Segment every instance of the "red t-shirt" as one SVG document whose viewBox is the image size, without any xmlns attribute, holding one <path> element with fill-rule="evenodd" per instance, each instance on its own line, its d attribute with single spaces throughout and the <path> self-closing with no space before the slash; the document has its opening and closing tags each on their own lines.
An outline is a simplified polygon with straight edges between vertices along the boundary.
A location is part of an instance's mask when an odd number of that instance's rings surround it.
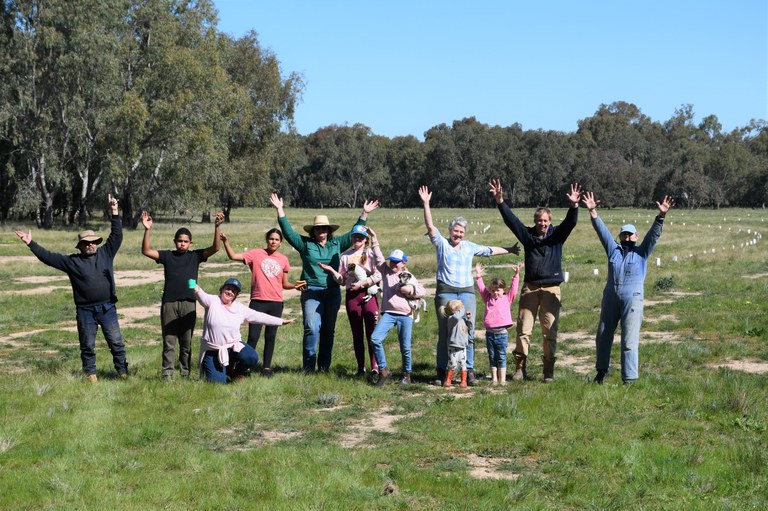
<svg viewBox="0 0 768 511">
<path fill-rule="evenodd" d="M 244 253 L 244 263 L 248 265 L 251 270 L 252 275 L 251 288 L 251 300 L 259 300 L 283 302 L 283 288 L 282 286 L 283 274 L 289 272 L 290 266 L 288 258 L 284 255 L 278 252 L 269 255 L 265 249 L 254 249 Z"/>
</svg>

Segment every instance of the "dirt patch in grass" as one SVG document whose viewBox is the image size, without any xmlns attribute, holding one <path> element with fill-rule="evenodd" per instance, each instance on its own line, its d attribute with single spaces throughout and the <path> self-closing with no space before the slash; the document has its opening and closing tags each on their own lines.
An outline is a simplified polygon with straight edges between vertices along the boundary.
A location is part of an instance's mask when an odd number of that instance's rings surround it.
<svg viewBox="0 0 768 511">
<path fill-rule="evenodd" d="M 742 275 L 742 278 L 751 279 L 757 279 L 761 278 L 768 277 L 768 273 L 758 273 L 760 274 Z"/>
<path fill-rule="evenodd" d="M 235 442 L 224 449 L 231 451 L 247 451 L 255 449 L 262 446 L 280 441 L 293 439 L 302 436 L 302 432 L 298 431 L 285 431 L 269 430 L 259 431 L 257 435 L 244 441 L 240 441 L 243 435 L 240 431 L 233 428 L 226 428 L 219 431 L 220 438 L 231 438 Z"/>
<path fill-rule="evenodd" d="M 521 474 L 513 472 L 505 471 L 499 468 L 505 464 L 511 464 L 514 460 L 506 458 L 499 458 L 479 456 L 471 453 L 467 458 L 470 468 L 469 475 L 478 479 L 492 479 L 517 480 Z"/>
<path fill-rule="evenodd" d="M 667 297 L 656 300 L 652 300 L 646 299 L 643 304 L 647 307 L 652 307 L 656 305 L 671 304 L 680 299 L 692 296 L 698 296 L 704 293 L 701 292 L 691 292 L 673 291 L 662 294 Z"/>
<path fill-rule="evenodd" d="M 735 360 L 731 359 L 723 362 L 718 362 L 707 364 L 709 367 L 718 368 L 722 367 L 754 374 L 768 374 L 768 362 L 757 359 L 749 359 Z"/>
<path fill-rule="evenodd" d="M 421 415 L 420 413 L 404 414 L 391 414 L 392 408 L 384 407 L 368 414 L 364 417 L 354 422 L 347 428 L 347 432 L 343 434 L 339 441 L 340 446 L 347 448 L 373 448 L 374 446 L 365 443 L 367 436 L 374 431 L 390 433 L 396 432 L 395 423 L 401 419 L 417 417 Z"/>
</svg>

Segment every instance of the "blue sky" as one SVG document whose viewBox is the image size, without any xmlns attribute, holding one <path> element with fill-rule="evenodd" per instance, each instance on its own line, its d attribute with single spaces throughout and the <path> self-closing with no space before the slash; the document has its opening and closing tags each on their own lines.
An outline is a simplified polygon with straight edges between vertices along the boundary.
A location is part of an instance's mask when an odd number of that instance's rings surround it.
<svg viewBox="0 0 768 511">
<path fill-rule="evenodd" d="M 238 37 L 254 29 L 262 46 L 271 49 L 280 61 L 283 74 L 300 72 L 307 84 L 295 116 L 297 131 L 305 135 L 330 124 L 347 125 L 361 123 L 383 136 L 416 135 L 420 140 L 430 127 L 471 116 L 484 124 L 506 126 L 518 123 L 526 130 L 576 131 L 578 120 L 592 116 L 601 105 L 623 100 L 637 105 L 645 115 L 658 122 L 667 121 L 681 105 L 692 104 L 696 123 L 707 115 L 716 114 L 725 132 L 749 124 L 751 119 L 768 119 L 768 0 L 473 0 L 389 0 L 383 3 L 363 0 L 213 0 L 219 12 L 219 30 Z"/>
</svg>

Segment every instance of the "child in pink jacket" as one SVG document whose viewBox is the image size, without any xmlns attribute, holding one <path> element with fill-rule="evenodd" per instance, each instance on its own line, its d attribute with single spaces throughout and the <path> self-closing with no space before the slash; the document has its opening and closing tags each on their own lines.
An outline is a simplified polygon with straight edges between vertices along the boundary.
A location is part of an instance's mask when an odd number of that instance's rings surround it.
<svg viewBox="0 0 768 511">
<path fill-rule="evenodd" d="M 426 292 L 422 284 L 413 278 L 412 284 L 402 283 L 401 274 L 406 271 L 407 255 L 400 249 L 393 250 L 385 260 L 375 233 L 371 228 L 367 227 L 373 249 L 375 264 L 381 274 L 382 299 L 379 320 L 372 334 L 375 355 L 379 370 L 379 376 L 376 386 L 381 388 L 391 376 L 391 372 L 388 368 L 382 343 L 391 329 L 396 327 L 399 341 L 403 368 L 401 384 L 406 385 L 411 383 L 412 360 L 411 355 L 411 335 L 413 324 L 413 309 L 409 301 L 425 297 Z"/>
<path fill-rule="evenodd" d="M 484 269 L 479 262 L 476 266 L 476 282 L 481 295 L 486 305 L 485 315 L 483 323 L 486 330 L 486 343 L 489 356 L 493 385 L 506 385 L 506 354 L 508 343 L 508 329 L 514 324 L 511 314 L 511 306 L 518 292 L 520 264 L 514 265 L 514 273 L 511 285 L 505 294 L 506 282 L 500 278 L 492 278 L 487 290 L 483 281 Z"/>
</svg>

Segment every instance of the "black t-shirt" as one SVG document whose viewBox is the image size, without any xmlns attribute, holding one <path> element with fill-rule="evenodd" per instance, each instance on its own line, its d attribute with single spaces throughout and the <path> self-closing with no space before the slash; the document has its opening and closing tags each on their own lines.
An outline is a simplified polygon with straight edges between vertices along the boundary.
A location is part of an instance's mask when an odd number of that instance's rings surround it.
<svg viewBox="0 0 768 511">
<path fill-rule="evenodd" d="M 164 265 L 164 275 L 165 279 L 162 300 L 163 303 L 182 300 L 187 301 L 195 301 L 194 289 L 190 289 L 188 283 L 190 279 L 198 280 L 198 271 L 200 263 L 206 261 L 203 254 L 204 249 L 200 249 L 181 253 L 177 251 L 163 250 L 159 251 L 159 258 L 156 263 Z"/>
</svg>

